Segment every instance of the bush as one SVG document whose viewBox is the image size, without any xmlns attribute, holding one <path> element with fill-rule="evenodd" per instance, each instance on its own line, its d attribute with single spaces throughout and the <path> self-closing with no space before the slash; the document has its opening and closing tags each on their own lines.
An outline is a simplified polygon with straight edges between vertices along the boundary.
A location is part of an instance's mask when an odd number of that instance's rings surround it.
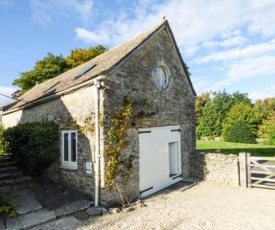
<svg viewBox="0 0 275 230">
<path fill-rule="evenodd" d="M 264 140 L 264 141 L 261 142 L 261 144 L 266 145 L 275 145 L 275 136 L 274 135 L 270 137 L 269 138 Z"/>
<path fill-rule="evenodd" d="M 39 122 L 20 124 L 14 127 L 9 128 L 5 130 L 3 136 L 5 143 L 5 149 L 6 153 L 11 154 L 14 159 L 19 163 L 23 170 L 25 172 L 32 175 L 39 175 L 49 167 L 52 162 L 56 160 L 59 152 L 58 141 L 59 140 L 58 127 L 54 122 L 45 121 L 41 123 Z"/>
<path fill-rule="evenodd" d="M 3 136 L 4 128 L 2 124 L 0 124 L 0 154 L 2 154 L 4 149 L 3 148 Z"/>
<path fill-rule="evenodd" d="M 197 126 L 196 129 L 196 140 L 200 140 L 202 136 L 202 134 L 200 126 Z"/>
<path fill-rule="evenodd" d="M 240 120 L 236 122 L 229 128 L 229 129 L 224 138 L 224 140 L 228 142 L 245 143 L 255 144 L 256 142 L 255 136 L 252 131 L 249 127 L 244 121 Z"/>
</svg>

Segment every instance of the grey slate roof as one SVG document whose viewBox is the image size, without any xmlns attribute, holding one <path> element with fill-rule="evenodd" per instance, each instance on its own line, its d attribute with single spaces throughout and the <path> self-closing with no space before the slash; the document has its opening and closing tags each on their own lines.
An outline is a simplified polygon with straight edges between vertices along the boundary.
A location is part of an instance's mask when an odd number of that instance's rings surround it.
<svg viewBox="0 0 275 230">
<path fill-rule="evenodd" d="M 9 105 L 4 107 L 4 111 L 11 110 L 21 107 L 45 97 L 71 88 L 85 82 L 98 76 L 109 72 L 117 66 L 127 57 L 142 44 L 152 36 L 158 31 L 166 27 L 170 32 L 175 44 L 176 44 L 171 30 L 169 24 L 167 20 L 163 20 L 162 22 L 131 40 L 111 49 L 87 62 L 76 67 L 54 78 L 42 83 L 37 85 L 18 98 L 18 101 Z M 92 69 L 80 77 L 74 78 L 80 73 L 91 66 L 95 66 Z M 195 95 L 195 93 L 186 68 L 184 63 L 182 59 L 182 63 L 185 69 L 188 80 L 193 91 Z M 176 46 L 178 52 L 181 59 L 180 52 Z"/>
</svg>

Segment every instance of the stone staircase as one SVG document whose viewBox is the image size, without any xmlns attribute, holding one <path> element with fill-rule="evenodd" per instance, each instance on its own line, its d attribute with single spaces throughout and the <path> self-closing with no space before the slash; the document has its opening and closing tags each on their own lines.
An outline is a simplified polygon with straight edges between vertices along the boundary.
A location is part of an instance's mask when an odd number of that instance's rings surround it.
<svg viewBox="0 0 275 230">
<path fill-rule="evenodd" d="M 16 164 L 14 161 L 12 161 L 8 155 L 0 155 L 0 192 L 7 192 L 25 188 L 32 187 L 34 184 L 29 176 L 24 176 L 20 169 Z"/>
</svg>

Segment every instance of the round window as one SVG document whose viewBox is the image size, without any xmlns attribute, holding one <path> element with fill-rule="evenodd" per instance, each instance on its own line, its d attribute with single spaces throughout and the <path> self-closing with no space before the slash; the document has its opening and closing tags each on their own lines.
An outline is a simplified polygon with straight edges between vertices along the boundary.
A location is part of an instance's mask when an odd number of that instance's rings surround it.
<svg viewBox="0 0 275 230">
<path fill-rule="evenodd" d="M 168 77 L 166 72 L 164 68 L 162 67 L 158 67 L 156 73 L 156 82 L 159 88 L 161 89 L 165 89 L 168 85 Z"/>
</svg>

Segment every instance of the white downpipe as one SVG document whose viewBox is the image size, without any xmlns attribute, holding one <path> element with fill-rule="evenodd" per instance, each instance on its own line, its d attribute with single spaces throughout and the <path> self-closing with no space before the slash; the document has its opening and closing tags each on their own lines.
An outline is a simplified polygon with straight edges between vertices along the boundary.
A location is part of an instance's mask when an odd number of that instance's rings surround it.
<svg viewBox="0 0 275 230">
<path fill-rule="evenodd" d="M 97 80 L 94 81 L 95 91 L 95 207 L 98 207 L 99 203 L 99 184 L 100 176 L 99 172 L 100 168 L 100 154 L 99 149 L 100 151 L 99 142 L 99 123 L 98 125 L 99 119 L 99 94 L 100 82 Z"/>
</svg>

